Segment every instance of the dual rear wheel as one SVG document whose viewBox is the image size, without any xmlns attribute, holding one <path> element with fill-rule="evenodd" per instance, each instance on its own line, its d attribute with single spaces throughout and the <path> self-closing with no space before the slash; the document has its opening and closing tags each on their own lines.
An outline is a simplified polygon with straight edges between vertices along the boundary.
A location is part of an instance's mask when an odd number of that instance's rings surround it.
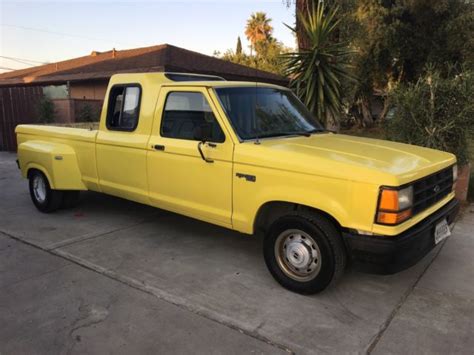
<svg viewBox="0 0 474 355">
<path fill-rule="evenodd" d="M 38 170 L 32 170 L 29 174 L 29 188 L 31 199 L 38 210 L 45 213 L 49 213 L 61 208 L 70 208 L 76 206 L 79 200 L 79 191 L 67 190 L 52 190 L 48 180 L 42 172 Z"/>
</svg>

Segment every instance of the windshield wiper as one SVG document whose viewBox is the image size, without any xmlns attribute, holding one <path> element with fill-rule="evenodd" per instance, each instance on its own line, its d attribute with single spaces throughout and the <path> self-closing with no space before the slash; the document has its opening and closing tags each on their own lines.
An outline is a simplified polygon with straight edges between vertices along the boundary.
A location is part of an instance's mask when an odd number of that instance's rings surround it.
<svg viewBox="0 0 474 355">
<path fill-rule="evenodd" d="M 315 128 L 307 131 L 290 131 L 276 132 L 265 134 L 260 134 L 253 138 L 266 138 L 282 136 L 299 136 L 310 137 L 312 134 L 317 133 L 333 132 L 323 128 Z"/>
<path fill-rule="evenodd" d="M 316 128 L 314 129 L 313 129 L 309 131 L 306 132 L 308 133 L 317 133 L 330 132 L 326 129 L 322 128 Z"/>
<path fill-rule="evenodd" d="M 282 136 L 302 136 L 309 137 L 311 136 L 311 132 L 301 131 L 297 132 L 280 132 L 258 135 L 258 138 L 264 138 Z"/>
</svg>

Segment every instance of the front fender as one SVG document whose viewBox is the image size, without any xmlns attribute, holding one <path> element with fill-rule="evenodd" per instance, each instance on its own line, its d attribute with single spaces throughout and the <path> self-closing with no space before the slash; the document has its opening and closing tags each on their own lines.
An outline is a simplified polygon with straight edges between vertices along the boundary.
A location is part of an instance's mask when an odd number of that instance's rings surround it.
<svg viewBox="0 0 474 355">
<path fill-rule="evenodd" d="M 18 148 L 18 158 L 23 178 L 27 178 L 28 172 L 32 169 L 37 169 L 43 172 L 48 179 L 52 189 L 63 190 L 87 190 L 82 180 L 82 176 L 78 164 L 76 154 L 73 148 L 65 144 L 59 143 L 49 142 L 38 140 L 32 140 L 20 144 Z"/>
<path fill-rule="evenodd" d="M 236 171 L 255 176 L 255 180 L 251 181 L 234 176 L 233 187 L 233 223 L 234 229 L 250 234 L 254 232 L 255 219 L 261 207 L 270 202 L 287 202 L 307 206 L 325 212 L 334 218 L 340 225 L 345 226 L 349 224 L 349 217 L 353 191 L 351 183 L 343 180 L 314 176 L 307 174 L 299 174 L 291 172 L 273 169 L 269 169 L 246 165 L 248 166 L 237 166 Z"/>
</svg>

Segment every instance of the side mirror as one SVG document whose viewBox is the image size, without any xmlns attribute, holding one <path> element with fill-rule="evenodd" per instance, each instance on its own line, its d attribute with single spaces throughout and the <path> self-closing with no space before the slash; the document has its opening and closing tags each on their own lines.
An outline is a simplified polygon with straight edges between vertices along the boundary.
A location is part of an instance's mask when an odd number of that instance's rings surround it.
<svg viewBox="0 0 474 355">
<path fill-rule="evenodd" d="M 202 145 L 204 145 L 211 137 L 212 133 L 212 129 L 210 124 L 203 124 L 199 126 L 198 126 L 194 129 L 193 134 L 195 140 L 199 140 L 198 146 L 197 147 L 202 159 L 206 162 L 209 163 L 213 163 L 213 160 L 206 157 L 203 152 L 202 149 Z M 213 143 L 208 143 L 211 144 Z"/>
<path fill-rule="evenodd" d="M 193 133 L 194 139 L 202 142 L 206 142 L 211 138 L 212 134 L 212 128 L 210 124 L 202 124 L 202 125 L 195 127 Z"/>
</svg>

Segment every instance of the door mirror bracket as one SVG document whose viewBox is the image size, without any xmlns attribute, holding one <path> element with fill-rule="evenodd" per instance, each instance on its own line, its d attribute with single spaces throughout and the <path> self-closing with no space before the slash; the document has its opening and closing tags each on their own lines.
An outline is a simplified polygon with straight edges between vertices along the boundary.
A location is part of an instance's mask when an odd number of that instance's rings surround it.
<svg viewBox="0 0 474 355">
<path fill-rule="evenodd" d="M 202 145 L 203 145 L 207 142 L 203 141 L 200 141 L 202 142 L 199 142 L 197 147 L 202 159 L 206 162 L 208 163 L 212 163 L 215 161 L 211 159 L 206 157 L 205 156 L 202 150 Z"/>
<path fill-rule="evenodd" d="M 202 147 L 211 137 L 212 134 L 211 125 L 207 124 L 196 126 L 193 133 L 195 139 L 200 141 L 197 147 L 200 154 L 203 160 L 208 163 L 213 163 L 213 160 L 206 157 L 205 156 L 203 152 Z M 211 143 L 207 143 L 212 147 L 215 147 L 215 144 Z"/>
</svg>

